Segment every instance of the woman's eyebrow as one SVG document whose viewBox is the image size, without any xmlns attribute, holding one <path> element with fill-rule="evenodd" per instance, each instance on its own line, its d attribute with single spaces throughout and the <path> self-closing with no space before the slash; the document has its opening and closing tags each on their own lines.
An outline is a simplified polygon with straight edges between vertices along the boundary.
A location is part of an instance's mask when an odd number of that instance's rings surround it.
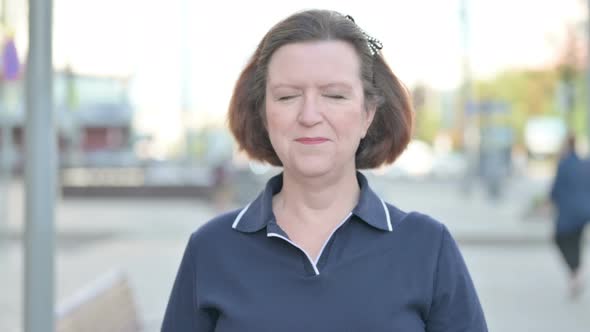
<svg viewBox="0 0 590 332">
<path fill-rule="evenodd" d="M 332 82 L 334 83 L 330 83 L 319 85 L 319 88 L 322 89 L 339 88 L 347 90 L 345 91 L 349 91 L 353 90 L 353 88 L 351 84 L 344 82 Z M 301 89 L 301 87 L 297 85 L 293 84 L 283 83 L 270 83 L 269 85 L 269 89 L 274 91 L 274 90 L 283 88 L 290 89 Z"/>
<path fill-rule="evenodd" d="M 291 84 L 281 83 L 271 83 L 270 85 L 270 89 L 272 90 L 282 88 L 298 89 L 299 87 L 295 85 Z"/>
<path fill-rule="evenodd" d="M 335 83 L 330 83 L 319 86 L 323 89 L 328 88 L 343 88 L 348 90 L 352 90 L 352 85 L 349 84 L 344 82 L 333 82 Z"/>
</svg>

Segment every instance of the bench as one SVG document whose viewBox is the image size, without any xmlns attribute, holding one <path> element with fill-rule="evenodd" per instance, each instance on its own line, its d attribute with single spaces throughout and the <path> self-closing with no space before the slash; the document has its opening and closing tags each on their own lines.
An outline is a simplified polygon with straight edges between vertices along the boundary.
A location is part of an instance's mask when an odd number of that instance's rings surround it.
<svg viewBox="0 0 590 332">
<path fill-rule="evenodd" d="M 141 324 L 136 309 L 132 292 L 125 276 L 121 271 L 115 270 L 104 275 L 94 282 L 79 291 L 57 308 L 56 313 L 56 332 L 136 332 L 141 331 Z"/>
</svg>

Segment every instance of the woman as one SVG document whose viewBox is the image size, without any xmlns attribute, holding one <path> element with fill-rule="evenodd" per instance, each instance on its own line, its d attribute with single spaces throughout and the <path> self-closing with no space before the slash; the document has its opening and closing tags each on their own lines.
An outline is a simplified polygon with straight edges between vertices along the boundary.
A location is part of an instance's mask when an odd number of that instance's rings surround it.
<svg viewBox="0 0 590 332">
<path fill-rule="evenodd" d="M 408 143 L 411 134 L 412 114 L 407 93 L 380 55 L 381 44 L 364 33 L 351 18 L 331 11 L 311 10 L 292 15 L 272 28 L 263 39 L 237 82 L 229 110 L 229 125 L 242 150 L 254 158 L 283 168 L 283 173 L 270 180 L 262 193 L 245 208 L 215 218 L 191 235 L 169 301 L 161 331 L 487 331 L 483 313 L 469 274 L 455 242 L 442 224 L 422 214 L 404 212 L 385 202 L 374 193 L 359 169 L 374 168 L 394 161 Z"/>
<path fill-rule="evenodd" d="M 550 195 L 557 212 L 554 240 L 569 270 L 569 290 L 571 298 L 576 298 L 582 290 L 583 282 L 581 263 L 582 239 L 585 226 L 590 219 L 590 166 L 587 161 L 581 160 L 577 154 L 575 136 L 570 135 L 567 140 L 559 164 Z"/>
</svg>

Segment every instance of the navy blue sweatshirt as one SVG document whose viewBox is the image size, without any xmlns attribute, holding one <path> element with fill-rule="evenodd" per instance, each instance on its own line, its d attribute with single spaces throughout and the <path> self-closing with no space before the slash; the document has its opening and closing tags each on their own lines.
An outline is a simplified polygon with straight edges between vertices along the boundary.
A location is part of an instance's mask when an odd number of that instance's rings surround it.
<svg viewBox="0 0 590 332">
<path fill-rule="evenodd" d="M 325 244 L 316 262 L 294 243 L 278 225 L 272 212 L 272 197 L 282 189 L 282 174 L 272 178 L 262 193 L 246 207 L 211 220 L 191 235 L 172 290 L 162 327 L 163 332 L 215 331 L 220 332 L 254 331 L 259 332 L 367 331 L 434 332 L 476 332 L 487 331 L 484 315 L 468 270 L 456 243 L 445 226 L 432 218 L 416 212 L 406 213 L 385 202 L 374 193 L 361 173 L 356 173 L 361 192 L 358 204 L 334 231 Z"/>
</svg>

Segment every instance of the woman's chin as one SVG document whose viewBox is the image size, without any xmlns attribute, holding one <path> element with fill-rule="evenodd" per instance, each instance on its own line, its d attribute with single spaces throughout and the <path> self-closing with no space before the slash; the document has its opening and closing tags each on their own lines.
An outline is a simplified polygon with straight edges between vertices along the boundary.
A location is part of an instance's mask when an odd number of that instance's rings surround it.
<svg viewBox="0 0 590 332">
<path fill-rule="evenodd" d="M 296 163 L 294 170 L 298 174 L 305 177 L 317 177 L 322 176 L 329 173 L 334 170 L 335 164 L 328 160 L 307 160 Z"/>
</svg>

